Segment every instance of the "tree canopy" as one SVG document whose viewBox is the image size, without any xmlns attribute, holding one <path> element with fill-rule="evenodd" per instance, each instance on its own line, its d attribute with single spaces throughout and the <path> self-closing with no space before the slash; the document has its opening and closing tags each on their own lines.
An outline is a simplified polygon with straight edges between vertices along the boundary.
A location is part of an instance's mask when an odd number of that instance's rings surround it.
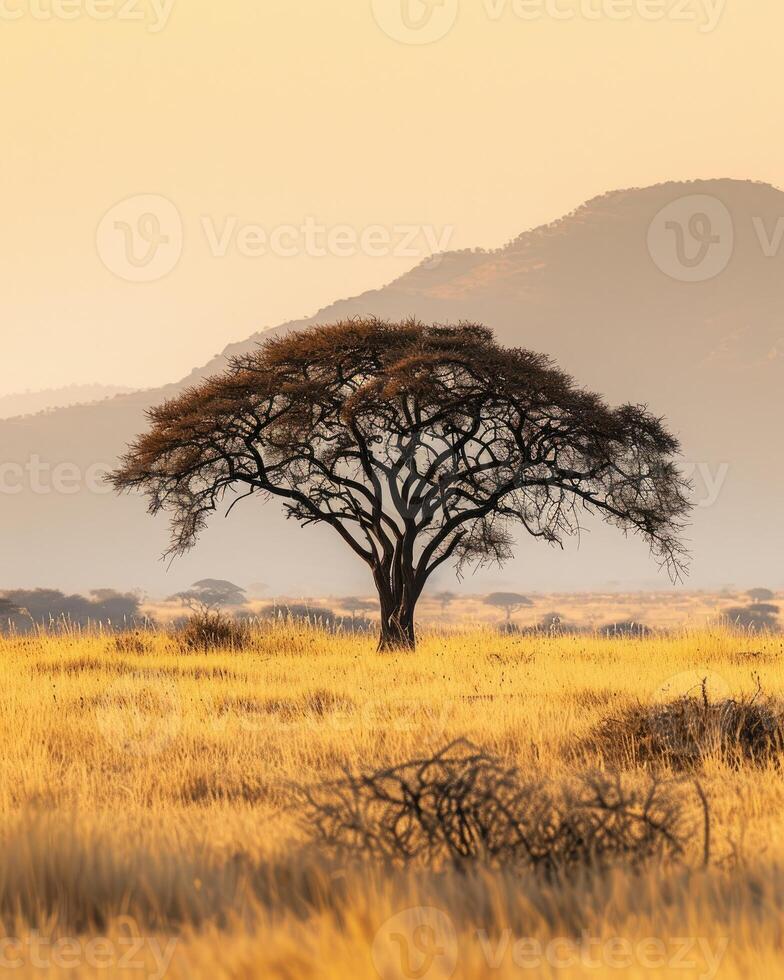
<svg viewBox="0 0 784 980">
<path fill-rule="evenodd" d="M 610 408 L 599 395 L 583 390 L 544 355 L 497 345 L 491 331 L 482 325 L 431 326 L 412 319 L 401 323 L 357 318 L 269 339 L 252 352 L 233 358 L 227 369 L 150 412 L 150 428 L 130 448 L 113 478 L 116 488 L 145 491 L 153 514 L 164 510 L 171 516 L 173 554 L 191 548 L 213 511 L 248 496 L 279 499 L 289 516 L 303 524 L 326 523 L 369 568 L 380 597 L 383 646 L 414 644 L 414 606 L 431 574 L 448 561 L 459 571 L 469 565 L 504 561 L 510 557 L 517 529 L 556 546 L 579 530 L 583 513 L 594 512 L 623 531 L 642 535 L 656 558 L 678 576 L 687 558 L 680 538 L 689 508 L 686 485 L 677 468 L 678 442 L 659 419 L 639 405 Z"/>
<path fill-rule="evenodd" d="M 507 622 L 511 621 L 511 615 L 517 611 L 524 607 L 533 605 L 532 601 L 527 597 L 517 593 L 499 592 L 495 592 L 486 596 L 484 600 L 485 604 L 505 610 Z"/>
<path fill-rule="evenodd" d="M 176 594 L 172 598 L 180 601 L 190 608 L 206 612 L 226 606 L 240 606 L 244 604 L 246 597 L 245 590 L 231 582 L 226 580 L 207 578 L 192 584 L 190 589 Z"/>
</svg>

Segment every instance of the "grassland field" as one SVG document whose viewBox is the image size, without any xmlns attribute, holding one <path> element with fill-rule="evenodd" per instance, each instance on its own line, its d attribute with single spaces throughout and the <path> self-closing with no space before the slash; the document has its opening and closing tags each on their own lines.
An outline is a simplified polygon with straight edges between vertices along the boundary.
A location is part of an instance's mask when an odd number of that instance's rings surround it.
<svg viewBox="0 0 784 980">
<path fill-rule="evenodd" d="M 784 697 L 781 635 L 751 636 L 703 627 L 635 639 L 570 636 L 501 635 L 492 629 L 424 630 L 417 652 L 378 655 L 373 637 L 332 634 L 287 623 L 258 629 L 247 649 L 185 652 L 170 631 L 0 638 L 0 971 L 22 976 L 81 976 L 354 978 L 665 977 L 772 977 L 784 971 L 784 780 L 776 758 L 731 763 L 719 754 L 700 757 L 689 772 L 640 759 L 631 733 L 621 759 L 608 757 L 595 733 L 628 710 L 697 690 L 702 698 Z M 305 816 L 292 801 L 291 784 L 310 784 L 431 754 L 457 739 L 466 739 L 533 779 L 561 782 L 580 772 L 621 768 L 628 779 L 646 781 L 652 772 L 687 788 L 697 778 L 709 805 L 711 851 L 704 867 L 700 800 L 687 791 L 694 831 L 684 861 L 542 876 L 477 863 L 468 870 L 341 861 L 313 840 Z"/>
</svg>

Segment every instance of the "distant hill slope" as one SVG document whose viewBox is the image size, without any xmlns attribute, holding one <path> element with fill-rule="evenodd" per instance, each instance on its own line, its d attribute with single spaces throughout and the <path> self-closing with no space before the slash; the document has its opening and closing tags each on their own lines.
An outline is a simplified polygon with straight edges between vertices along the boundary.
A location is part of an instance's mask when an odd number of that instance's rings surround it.
<svg viewBox="0 0 784 980">
<path fill-rule="evenodd" d="M 134 389 L 128 387 L 94 384 L 92 385 L 74 385 L 53 389 L 21 392 L 0 396 L 0 420 L 80 404 L 92 403 L 120 395 L 131 393 Z"/>
<path fill-rule="evenodd" d="M 384 288 L 333 304 L 309 319 L 281 325 L 276 332 L 362 313 L 398 318 L 409 314 L 433 321 L 479 320 L 494 328 L 501 342 L 547 352 L 582 383 L 604 393 L 611 402 L 646 402 L 679 432 L 695 472 L 695 493 L 705 504 L 722 485 L 716 501 L 697 509 L 692 535 L 695 558 L 691 586 L 756 583 L 782 584 L 784 540 L 781 499 L 784 471 L 780 450 L 784 371 L 784 243 L 776 242 L 776 228 L 784 226 L 784 194 L 767 184 L 717 179 L 613 192 L 592 200 L 563 219 L 523 234 L 501 249 L 453 252 L 416 268 Z M 0 499 L 0 530 L 5 547 L 0 585 L 56 584 L 69 589 L 99 584 L 162 590 L 210 573 L 242 582 L 262 578 L 286 593 L 352 590 L 365 584 L 363 571 L 325 529 L 301 531 L 281 518 L 276 504 L 243 506 L 224 525 L 218 517 L 196 551 L 174 565 L 169 575 L 155 560 L 166 544 L 166 525 L 146 518 L 142 501 L 86 492 L 71 495 L 25 491 Z M 266 335 L 259 334 L 227 351 L 177 385 L 0 424 L 3 459 L 22 463 L 34 454 L 50 462 L 111 463 L 144 423 L 144 409 L 224 365 L 226 356 L 249 349 Z M 522 541 L 515 564 L 491 577 L 527 588 L 596 588 L 608 581 L 662 585 L 641 544 L 619 540 L 618 534 L 599 527 L 561 555 L 535 542 Z M 720 231 L 719 258 L 727 267 L 706 281 L 691 282 L 705 224 L 691 226 L 697 238 L 677 253 L 677 224 L 689 225 L 680 200 L 706 197 L 712 232 Z"/>
</svg>

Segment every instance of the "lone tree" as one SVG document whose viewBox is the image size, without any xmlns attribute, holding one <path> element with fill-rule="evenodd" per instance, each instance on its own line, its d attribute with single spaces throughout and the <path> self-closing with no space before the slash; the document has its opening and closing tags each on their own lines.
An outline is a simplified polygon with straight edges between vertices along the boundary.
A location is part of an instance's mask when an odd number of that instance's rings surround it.
<svg viewBox="0 0 784 980">
<path fill-rule="evenodd" d="M 208 613 L 226 606 L 242 606 L 245 602 L 245 590 L 229 581 L 217 579 L 203 579 L 193 584 L 191 589 L 176 594 L 171 598 L 178 600 L 195 612 Z"/>
<path fill-rule="evenodd" d="M 450 605 L 459 598 L 458 594 L 452 591 L 447 590 L 438 592 L 434 595 L 434 599 L 438 602 L 441 608 L 441 612 L 442 616 L 445 615 Z"/>
<path fill-rule="evenodd" d="M 767 588 L 752 588 L 745 594 L 755 602 L 764 602 L 775 599 L 775 595 L 773 591 Z"/>
<path fill-rule="evenodd" d="M 351 613 L 352 622 L 355 620 L 357 613 L 362 612 L 371 612 L 376 611 L 377 605 L 370 600 L 355 596 L 348 596 L 341 600 L 341 605 Z"/>
<path fill-rule="evenodd" d="M 233 358 L 227 370 L 150 412 L 151 428 L 132 445 L 112 479 L 117 490 L 141 489 L 149 496 L 150 513 L 169 512 L 172 526 L 171 554 L 189 550 L 214 510 L 252 495 L 280 498 L 289 516 L 304 524 L 328 524 L 370 569 L 379 596 L 381 616 L 380 649 L 415 646 L 414 608 L 430 575 L 445 562 L 455 562 L 458 574 L 469 563 L 502 562 L 511 556 L 514 525 L 554 545 L 579 530 L 581 511 L 594 511 L 623 530 L 642 534 L 657 558 L 678 576 L 686 559 L 679 537 L 689 508 L 687 490 L 674 461 L 679 444 L 658 419 L 639 406 L 608 407 L 599 396 L 582 390 L 543 355 L 499 346 L 488 329 L 479 325 L 431 326 L 412 320 L 396 324 L 372 318 L 350 320 L 269 339 L 253 352 Z"/>
<path fill-rule="evenodd" d="M 521 608 L 534 605 L 528 597 L 515 593 L 497 592 L 487 595 L 484 600 L 485 604 L 505 610 L 507 625 L 511 625 L 511 617 L 513 613 L 519 611 Z"/>
</svg>

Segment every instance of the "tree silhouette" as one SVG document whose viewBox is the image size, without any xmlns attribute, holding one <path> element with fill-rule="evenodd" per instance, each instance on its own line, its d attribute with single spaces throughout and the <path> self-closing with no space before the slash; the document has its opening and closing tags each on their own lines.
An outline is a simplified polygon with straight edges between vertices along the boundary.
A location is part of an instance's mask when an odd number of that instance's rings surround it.
<svg viewBox="0 0 784 980">
<path fill-rule="evenodd" d="M 438 602 L 441 608 L 441 612 L 442 616 L 446 614 L 448 608 L 453 602 L 459 598 L 458 594 L 452 591 L 445 590 L 439 592 L 434 595 L 434 599 Z"/>
<path fill-rule="evenodd" d="M 245 603 L 245 590 L 231 582 L 226 580 L 207 578 L 194 583 L 190 590 L 178 593 L 171 598 L 180 601 L 193 610 L 205 613 L 228 606 L 239 606 Z"/>
<path fill-rule="evenodd" d="M 112 479 L 117 490 L 144 490 L 152 513 L 167 511 L 171 516 L 173 554 L 192 547 L 213 511 L 251 495 L 280 499 L 288 515 L 303 524 L 326 523 L 369 568 L 380 599 L 382 649 L 415 645 L 414 610 L 428 578 L 445 563 L 454 562 L 459 573 L 469 563 L 502 562 L 511 556 L 515 525 L 553 545 L 579 530 L 582 512 L 595 512 L 624 531 L 642 534 L 657 558 L 677 576 L 686 562 L 679 536 L 690 505 L 674 458 L 680 446 L 659 420 L 637 405 L 610 409 L 599 396 L 582 390 L 543 355 L 497 345 L 490 330 L 478 325 L 429 326 L 413 320 L 398 324 L 372 319 L 349 320 L 269 339 L 255 351 L 232 359 L 227 370 L 150 412 L 151 428 L 132 445 Z"/>
<path fill-rule="evenodd" d="M 355 596 L 348 596 L 341 600 L 341 605 L 348 610 L 352 618 L 352 622 L 355 619 L 358 612 L 371 612 L 377 610 L 377 604 L 368 599 Z"/>
<path fill-rule="evenodd" d="M 526 597 L 516 593 L 497 592 L 487 595 L 484 600 L 485 604 L 505 610 L 507 626 L 511 624 L 511 618 L 512 614 L 524 607 L 533 605 L 532 601 Z"/>
<path fill-rule="evenodd" d="M 767 588 L 753 588 L 745 594 L 755 602 L 764 602 L 775 599 L 775 595 L 773 591 Z"/>
</svg>

